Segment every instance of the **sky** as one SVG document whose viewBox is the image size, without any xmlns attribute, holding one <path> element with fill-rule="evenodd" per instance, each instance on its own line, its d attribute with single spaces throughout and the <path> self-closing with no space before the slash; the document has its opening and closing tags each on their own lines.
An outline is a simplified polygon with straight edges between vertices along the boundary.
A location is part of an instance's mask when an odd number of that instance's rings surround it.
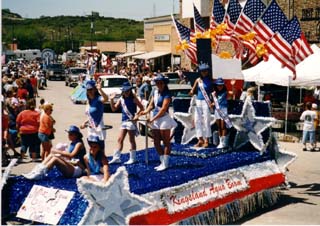
<svg viewBox="0 0 320 226">
<path fill-rule="evenodd" d="M 41 16 L 57 16 L 61 15 L 70 16 L 84 16 L 92 13 L 92 11 L 99 12 L 100 16 L 119 18 L 126 18 L 138 20 L 142 20 L 146 18 L 157 16 L 170 15 L 174 9 L 174 13 L 178 13 L 179 7 L 179 0 L 1 0 L 2 9 L 10 9 L 11 12 L 18 14 L 25 18 L 38 18 Z"/>
</svg>

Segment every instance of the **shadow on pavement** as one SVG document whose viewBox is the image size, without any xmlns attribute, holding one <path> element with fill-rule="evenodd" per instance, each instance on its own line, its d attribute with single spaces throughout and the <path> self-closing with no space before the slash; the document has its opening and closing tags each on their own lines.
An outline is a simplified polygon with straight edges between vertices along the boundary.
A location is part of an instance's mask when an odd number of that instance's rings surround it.
<svg viewBox="0 0 320 226">
<path fill-rule="evenodd" d="M 312 183 L 308 184 L 298 185 L 294 183 L 290 183 L 292 189 L 296 189 L 297 187 L 297 189 L 302 188 L 306 190 L 299 192 L 297 193 L 299 194 L 305 194 L 313 196 L 320 196 L 320 184 L 318 183 Z"/>
</svg>

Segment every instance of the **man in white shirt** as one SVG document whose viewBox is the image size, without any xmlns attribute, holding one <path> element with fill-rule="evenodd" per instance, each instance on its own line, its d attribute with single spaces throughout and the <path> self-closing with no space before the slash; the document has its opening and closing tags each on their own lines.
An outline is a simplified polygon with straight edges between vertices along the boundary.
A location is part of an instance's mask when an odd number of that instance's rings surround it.
<svg viewBox="0 0 320 226">
<path fill-rule="evenodd" d="M 302 114 L 300 118 L 300 120 L 304 121 L 303 132 L 302 142 L 304 145 L 303 151 L 306 151 L 307 149 L 307 144 L 308 140 L 310 142 L 312 146 L 312 150 L 316 147 L 315 132 L 315 130 L 314 121 L 318 119 L 315 111 L 311 110 L 312 108 L 312 103 L 308 102 L 306 104 L 306 109 Z"/>
</svg>

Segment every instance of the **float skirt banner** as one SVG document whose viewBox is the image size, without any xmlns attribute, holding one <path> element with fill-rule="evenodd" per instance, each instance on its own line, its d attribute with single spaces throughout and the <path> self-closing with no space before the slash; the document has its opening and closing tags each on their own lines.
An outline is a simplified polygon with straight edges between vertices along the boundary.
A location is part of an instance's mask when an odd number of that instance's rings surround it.
<svg viewBox="0 0 320 226">
<path fill-rule="evenodd" d="M 200 204 L 204 204 L 209 201 L 224 197 L 231 194 L 248 189 L 249 187 L 245 178 L 243 174 L 239 172 L 234 172 L 230 174 L 222 174 L 218 176 L 215 176 L 208 180 L 208 179 L 204 181 L 200 180 L 194 183 L 189 185 L 184 189 L 176 189 L 167 193 L 163 194 L 163 198 L 164 204 L 167 208 L 169 213 L 173 213 L 181 211 Z"/>
</svg>

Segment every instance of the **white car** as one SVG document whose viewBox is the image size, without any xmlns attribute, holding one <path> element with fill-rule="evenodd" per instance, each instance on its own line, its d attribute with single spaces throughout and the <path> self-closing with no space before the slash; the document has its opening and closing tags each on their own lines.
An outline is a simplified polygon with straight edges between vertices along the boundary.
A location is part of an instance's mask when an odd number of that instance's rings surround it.
<svg viewBox="0 0 320 226">
<path fill-rule="evenodd" d="M 114 74 L 115 75 L 105 75 L 99 76 L 98 80 L 99 79 L 101 79 L 102 90 L 105 92 L 108 97 L 110 97 L 111 94 L 116 93 L 116 97 L 114 98 L 114 102 L 116 102 L 121 96 L 122 91 L 121 90 L 122 84 L 125 82 L 129 82 L 128 78 L 126 76 Z M 110 107 L 110 103 L 109 101 L 105 104 L 108 105 L 105 107 Z"/>
</svg>

